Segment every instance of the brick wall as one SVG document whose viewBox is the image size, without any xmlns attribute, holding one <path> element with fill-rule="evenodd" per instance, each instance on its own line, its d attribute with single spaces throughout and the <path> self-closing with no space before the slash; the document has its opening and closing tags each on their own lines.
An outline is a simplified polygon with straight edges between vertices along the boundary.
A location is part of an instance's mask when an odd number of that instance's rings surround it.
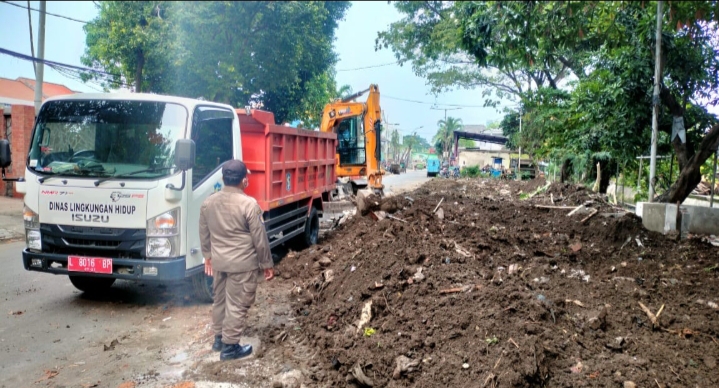
<svg viewBox="0 0 719 388">
<path fill-rule="evenodd" d="M 25 163 L 31 140 L 31 136 L 35 118 L 35 111 L 33 106 L 17 105 L 11 105 L 11 126 L 10 131 L 6 131 L 7 127 L 6 117 L 3 115 L 0 121 L 0 138 L 5 138 L 6 132 L 9 132 L 9 138 L 11 145 L 12 159 L 13 163 L 6 170 L 6 177 L 11 178 L 16 178 L 20 176 L 24 176 Z M 0 181 L 0 195 L 7 195 L 8 192 L 7 185 L 12 185 L 12 182 L 4 182 Z M 12 196 L 21 199 L 23 195 L 11 190 Z"/>
</svg>

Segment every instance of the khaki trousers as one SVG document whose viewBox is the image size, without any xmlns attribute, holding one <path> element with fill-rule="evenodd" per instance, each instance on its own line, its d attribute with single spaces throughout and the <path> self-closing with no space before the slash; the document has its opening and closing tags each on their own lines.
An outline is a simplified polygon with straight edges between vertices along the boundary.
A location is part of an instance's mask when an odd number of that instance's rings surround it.
<svg viewBox="0 0 719 388">
<path fill-rule="evenodd" d="M 256 291 L 260 278 L 259 271 L 252 271 L 240 273 L 217 272 L 213 273 L 213 307 L 212 311 L 213 323 L 213 330 L 215 335 L 222 335 L 222 342 L 226 344 L 238 344 L 246 325 L 247 310 L 255 303 Z"/>
</svg>

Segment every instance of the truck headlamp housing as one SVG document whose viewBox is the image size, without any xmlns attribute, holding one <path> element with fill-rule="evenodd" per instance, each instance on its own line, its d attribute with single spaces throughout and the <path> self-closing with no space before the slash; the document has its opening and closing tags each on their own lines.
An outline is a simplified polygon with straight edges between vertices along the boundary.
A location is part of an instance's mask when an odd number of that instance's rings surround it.
<svg viewBox="0 0 719 388">
<path fill-rule="evenodd" d="M 166 258 L 176 256 L 180 248 L 180 209 L 179 207 L 152 218 L 147 221 L 146 239 L 146 256 L 154 258 Z"/>
<path fill-rule="evenodd" d="M 23 220 L 25 228 L 26 242 L 27 249 L 40 252 L 42 249 L 42 236 L 39 228 L 40 228 L 39 218 L 38 214 L 25 205 L 24 204 L 23 213 Z"/>
<path fill-rule="evenodd" d="M 24 225 L 26 229 L 39 229 L 39 218 L 38 214 L 25 205 L 24 204 L 23 211 L 23 217 Z"/>
</svg>

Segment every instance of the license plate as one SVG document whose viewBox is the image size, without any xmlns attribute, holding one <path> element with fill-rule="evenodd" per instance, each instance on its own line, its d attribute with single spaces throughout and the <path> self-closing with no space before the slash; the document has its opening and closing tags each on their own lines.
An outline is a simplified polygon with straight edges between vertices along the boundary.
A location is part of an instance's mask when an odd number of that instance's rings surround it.
<svg viewBox="0 0 719 388">
<path fill-rule="evenodd" d="M 97 258 L 73 256 L 68 256 L 68 270 L 75 272 L 84 272 L 95 273 L 112 274 L 112 259 L 106 258 Z"/>
</svg>

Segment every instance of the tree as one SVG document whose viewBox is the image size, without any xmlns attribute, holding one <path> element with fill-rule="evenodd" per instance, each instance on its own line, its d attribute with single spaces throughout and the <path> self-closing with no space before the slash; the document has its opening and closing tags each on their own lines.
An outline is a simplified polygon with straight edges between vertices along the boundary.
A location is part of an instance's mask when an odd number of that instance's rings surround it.
<svg viewBox="0 0 719 388">
<path fill-rule="evenodd" d="M 334 97 L 336 89 L 333 68 L 337 57 L 333 50 L 334 32 L 349 6 L 349 2 L 310 1 L 299 2 L 159 2 L 160 16 L 153 17 L 156 2 L 101 2 L 99 16 L 87 25 L 87 61 L 97 68 L 117 75 L 119 79 L 138 80 L 138 89 L 221 102 L 240 107 L 250 105 L 274 112 L 277 122 L 300 119 L 308 123 L 315 122 L 325 103 Z M 139 59 L 144 58 L 144 66 L 138 66 Z"/>
<path fill-rule="evenodd" d="M 438 121 L 438 130 L 433 140 L 436 148 L 442 152 L 442 154 L 450 151 L 452 146 L 453 146 L 454 132 L 462 128 L 462 123 L 461 119 L 450 117 Z"/>
<path fill-rule="evenodd" d="M 406 17 L 378 35 L 377 48 L 391 48 L 401 63 L 410 62 L 417 74 L 426 78 L 436 91 L 454 87 L 484 87 L 494 89 L 496 97 L 512 97 L 520 100 L 524 108 L 522 133 L 513 135 L 515 146 L 526 144 L 529 152 L 538 157 L 562 157 L 566 169 L 592 174 L 596 161 L 606 164 L 604 170 L 617 171 L 611 166 L 631 164 L 649 149 L 651 121 L 654 39 L 656 3 L 652 2 L 398 2 L 394 4 Z M 660 140 L 660 147 L 676 154 L 681 173 L 669 190 L 660 196 L 659 200 L 675 202 L 684 200 L 701 179 L 700 168 L 719 143 L 717 118 L 707 113 L 706 106 L 718 103 L 712 93 L 719 85 L 719 16 L 715 1 L 668 2 L 669 9 L 663 16 Z M 685 123 L 686 143 L 671 135 L 673 122 Z"/>
<path fill-rule="evenodd" d="M 83 80 L 100 79 L 105 89 L 115 88 L 127 84 L 134 85 L 135 92 L 149 91 L 166 94 L 170 89 L 168 79 L 174 44 L 171 19 L 175 16 L 175 3 L 164 1 L 139 1 L 135 2 L 103 1 L 98 4 L 99 16 L 93 21 L 84 26 L 87 47 L 81 61 L 84 65 L 112 74 L 108 80 L 95 73 L 83 74 Z"/>
<path fill-rule="evenodd" d="M 401 161 L 405 162 L 405 165 L 409 165 L 411 161 L 411 153 L 413 149 L 417 149 L 422 143 L 422 139 L 416 132 L 411 135 L 405 135 L 403 138 L 403 144 L 406 148 L 405 151 L 400 159 Z"/>
<path fill-rule="evenodd" d="M 395 130 L 391 132 L 390 139 L 391 155 L 391 159 L 393 160 L 397 160 L 400 146 L 400 138 L 399 133 L 395 128 Z"/>
</svg>

